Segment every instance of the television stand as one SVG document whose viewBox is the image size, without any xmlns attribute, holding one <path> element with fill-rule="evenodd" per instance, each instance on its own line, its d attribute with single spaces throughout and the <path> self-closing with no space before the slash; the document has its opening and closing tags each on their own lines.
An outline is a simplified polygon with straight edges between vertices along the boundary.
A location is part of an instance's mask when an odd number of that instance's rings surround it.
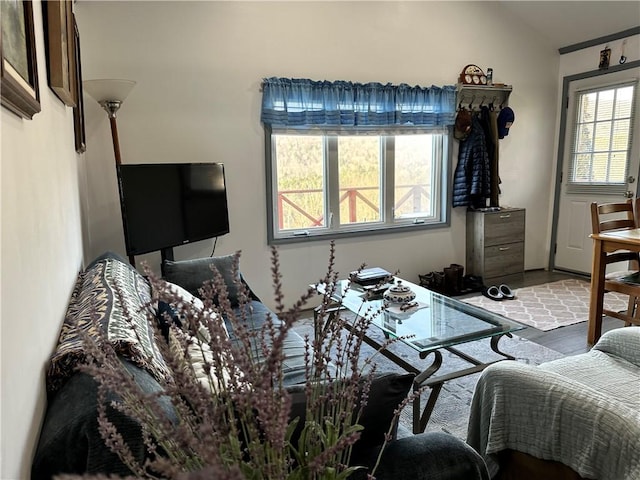
<svg viewBox="0 0 640 480">
<path fill-rule="evenodd" d="M 161 249 L 161 259 L 163 264 L 165 260 L 174 261 L 174 254 L 172 246 L 167 248 L 165 248 Z"/>
<path fill-rule="evenodd" d="M 173 249 L 174 248 L 170 247 L 168 248 L 164 248 L 160 250 L 161 254 L 161 274 L 164 278 L 165 274 L 165 266 L 164 268 L 165 262 L 163 261 L 167 260 L 174 261 L 174 256 Z"/>
</svg>

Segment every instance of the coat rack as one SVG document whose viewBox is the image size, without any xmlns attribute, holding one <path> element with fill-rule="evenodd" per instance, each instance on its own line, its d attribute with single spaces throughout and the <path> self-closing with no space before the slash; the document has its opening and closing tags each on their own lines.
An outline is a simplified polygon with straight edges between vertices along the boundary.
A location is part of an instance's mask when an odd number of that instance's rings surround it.
<svg viewBox="0 0 640 480">
<path fill-rule="evenodd" d="M 456 101 L 457 109 L 465 108 L 466 110 L 479 111 L 481 106 L 488 106 L 492 105 L 496 109 L 500 109 L 508 105 L 509 96 L 512 90 L 512 86 L 506 85 L 501 86 L 497 85 L 486 86 L 474 85 L 470 85 L 458 83 L 457 88 L 457 96 Z"/>
</svg>

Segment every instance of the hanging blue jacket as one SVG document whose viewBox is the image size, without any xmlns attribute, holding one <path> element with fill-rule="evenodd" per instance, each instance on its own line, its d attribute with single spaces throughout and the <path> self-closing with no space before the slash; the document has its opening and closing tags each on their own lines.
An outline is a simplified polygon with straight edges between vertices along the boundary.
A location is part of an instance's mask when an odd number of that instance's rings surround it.
<svg viewBox="0 0 640 480">
<path fill-rule="evenodd" d="M 486 206 L 486 199 L 490 197 L 491 187 L 491 180 L 490 163 L 484 131 L 478 117 L 474 116 L 472 122 L 472 129 L 466 140 L 460 141 L 458 159 L 458 163 L 454 175 L 452 199 L 453 197 L 453 207 L 462 206 L 482 207 Z"/>
</svg>

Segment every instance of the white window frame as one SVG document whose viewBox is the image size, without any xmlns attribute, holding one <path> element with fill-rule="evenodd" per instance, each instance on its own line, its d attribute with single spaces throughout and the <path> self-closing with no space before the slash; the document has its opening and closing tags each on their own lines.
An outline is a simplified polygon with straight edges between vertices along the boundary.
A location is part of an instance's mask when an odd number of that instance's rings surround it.
<svg viewBox="0 0 640 480">
<path fill-rule="evenodd" d="M 346 129 L 340 130 L 271 128 L 265 125 L 265 151 L 267 186 L 267 211 L 268 241 L 269 245 L 311 241 L 316 240 L 370 235 L 447 227 L 450 223 L 450 179 L 453 135 L 451 127 L 406 127 L 398 129 Z M 308 229 L 279 229 L 278 220 L 277 162 L 275 160 L 275 144 L 272 140 L 272 135 L 289 134 L 323 135 L 325 143 L 323 165 L 325 177 L 324 193 L 325 205 L 324 218 L 329 220 L 325 226 Z M 337 152 L 337 139 L 338 135 L 371 135 L 382 136 L 381 147 L 381 197 L 380 204 L 381 220 L 377 222 L 339 224 L 339 192 Z M 428 134 L 442 135 L 442 142 L 434 146 L 434 161 L 431 172 L 431 191 L 432 215 L 394 217 L 394 145 L 395 135 Z"/>
<path fill-rule="evenodd" d="M 633 139 L 634 124 L 637 107 L 635 100 L 637 96 L 636 91 L 638 84 L 637 80 L 617 82 L 596 87 L 592 87 L 576 91 L 576 99 L 574 107 L 574 129 L 571 141 L 567 187 L 567 193 L 594 194 L 624 194 L 627 189 L 627 181 L 626 179 L 629 174 L 629 169 L 631 150 Z M 577 156 L 581 154 L 576 148 L 577 137 L 580 126 L 579 119 L 582 97 L 591 93 L 598 93 L 610 90 L 615 90 L 630 86 L 634 87 L 634 93 L 632 97 L 632 104 L 629 120 L 629 141 L 627 147 L 627 161 L 625 174 L 623 179 L 618 182 L 580 182 L 574 180 L 574 173 L 576 169 Z M 614 151 L 611 144 L 610 147 L 606 152 L 610 156 Z M 595 127 L 599 121 L 595 120 L 592 122 Z M 606 122 L 613 123 L 614 117 Z M 589 153 L 596 154 L 595 149 Z M 597 153 L 606 153 L 604 151 Z"/>
</svg>

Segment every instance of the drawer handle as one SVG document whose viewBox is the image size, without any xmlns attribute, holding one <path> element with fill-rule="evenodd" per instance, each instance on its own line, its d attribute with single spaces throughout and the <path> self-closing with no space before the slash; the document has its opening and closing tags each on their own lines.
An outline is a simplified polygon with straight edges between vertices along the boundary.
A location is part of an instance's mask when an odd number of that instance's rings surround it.
<svg viewBox="0 0 640 480">
<path fill-rule="evenodd" d="M 499 247 L 499 251 L 506 251 L 510 249 L 510 247 Z"/>
<path fill-rule="evenodd" d="M 503 219 L 506 218 L 510 218 L 511 214 L 503 214 L 498 217 Z"/>
</svg>

